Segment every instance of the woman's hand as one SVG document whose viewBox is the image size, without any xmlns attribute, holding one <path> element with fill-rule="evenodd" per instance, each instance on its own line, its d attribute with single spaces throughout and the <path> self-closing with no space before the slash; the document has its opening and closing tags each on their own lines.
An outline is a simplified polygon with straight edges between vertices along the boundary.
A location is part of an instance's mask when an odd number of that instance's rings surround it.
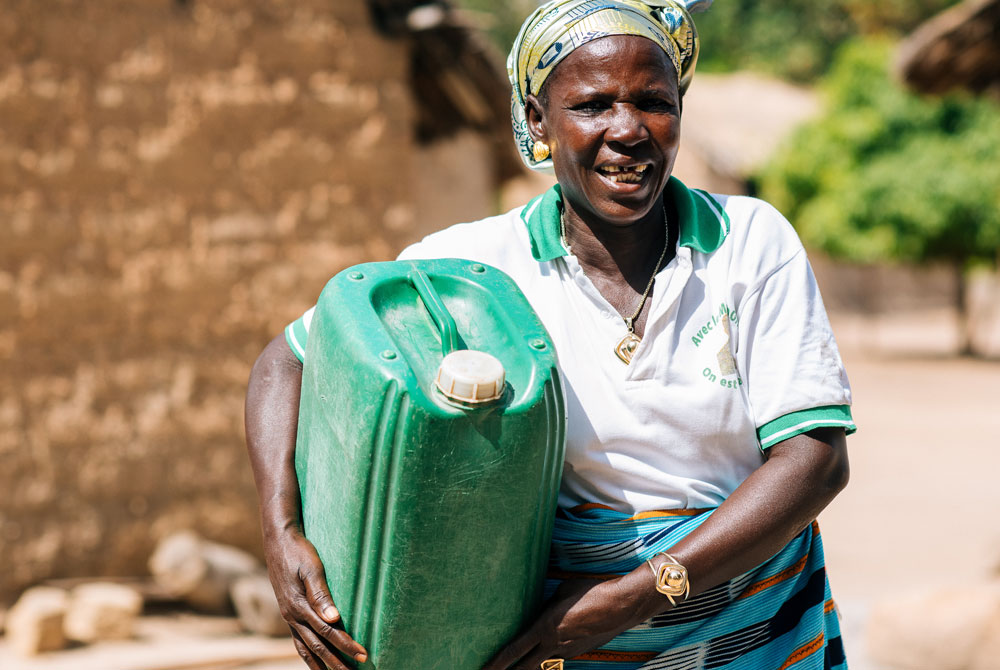
<svg viewBox="0 0 1000 670">
<path fill-rule="evenodd" d="M 538 670 L 542 662 L 551 658 L 568 659 L 600 647 L 624 631 L 669 608 L 669 603 L 654 590 L 652 573 L 647 569 L 643 580 L 642 570 L 638 570 L 619 578 L 604 581 L 584 579 L 563 582 L 534 623 L 510 642 L 485 666 L 483 670 Z M 656 597 L 650 597 L 649 590 Z"/>
<path fill-rule="evenodd" d="M 283 617 L 290 627 L 296 649 L 307 665 L 314 670 L 347 670 L 347 666 L 336 656 L 335 650 L 360 662 L 367 660 L 366 650 L 349 636 L 339 624 L 340 616 L 326 585 L 325 571 L 314 547 L 297 529 L 286 531 L 280 535 L 265 536 L 265 547 L 269 576 Z"/>
</svg>

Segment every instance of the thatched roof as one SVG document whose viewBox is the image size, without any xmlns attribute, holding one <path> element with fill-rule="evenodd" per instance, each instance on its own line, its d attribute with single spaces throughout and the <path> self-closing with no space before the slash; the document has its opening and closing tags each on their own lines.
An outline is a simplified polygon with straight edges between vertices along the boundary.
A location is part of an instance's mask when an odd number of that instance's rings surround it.
<svg viewBox="0 0 1000 670">
<path fill-rule="evenodd" d="M 411 85 L 417 104 L 417 138 L 424 143 L 447 137 L 460 130 L 471 129 L 479 131 L 492 140 L 496 159 L 495 171 L 498 179 L 502 180 L 522 173 L 523 168 L 514 148 L 510 124 L 510 90 L 502 57 L 475 28 L 463 24 L 448 2 L 420 0 L 368 0 L 375 24 L 386 36 L 410 40 L 412 44 Z"/>
<path fill-rule="evenodd" d="M 1000 96 L 1000 0 L 967 0 L 926 21 L 901 45 L 897 55 L 897 70 L 902 79 L 913 88 L 926 93 L 942 93 L 959 87 L 976 92 L 991 92 Z"/>
</svg>

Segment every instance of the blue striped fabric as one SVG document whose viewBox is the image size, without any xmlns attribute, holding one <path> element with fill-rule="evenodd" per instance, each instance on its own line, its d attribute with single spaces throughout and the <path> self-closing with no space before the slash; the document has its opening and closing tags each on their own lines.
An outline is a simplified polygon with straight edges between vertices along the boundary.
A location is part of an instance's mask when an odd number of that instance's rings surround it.
<svg viewBox="0 0 1000 670">
<path fill-rule="evenodd" d="M 838 621 L 825 571 L 822 544 L 815 522 L 790 542 L 781 552 L 754 570 L 708 590 L 622 634 L 599 649 L 566 662 L 566 670 L 753 670 L 820 669 L 847 670 Z M 590 505 L 558 511 L 555 524 L 549 577 L 545 595 L 551 595 L 563 579 L 584 576 L 611 576 L 631 571 L 659 552 L 665 551 L 705 521 L 714 510 L 647 513 L 632 517 L 600 506 Z"/>
</svg>

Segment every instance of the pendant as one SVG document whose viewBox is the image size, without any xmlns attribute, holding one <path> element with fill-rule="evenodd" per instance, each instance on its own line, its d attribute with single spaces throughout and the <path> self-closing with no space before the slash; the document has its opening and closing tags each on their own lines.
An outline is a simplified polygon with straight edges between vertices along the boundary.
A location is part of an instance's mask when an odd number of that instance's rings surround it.
<svg viewBox="0 0 1000 670">
<path fill-rule="evenodd" d="M 630 331 L 622 339 L 615 348 L 615 352 L 619 359 L 627 365 L 631 362 L 633 356 L 641 340 L 640 338 Z"/>
</svg>

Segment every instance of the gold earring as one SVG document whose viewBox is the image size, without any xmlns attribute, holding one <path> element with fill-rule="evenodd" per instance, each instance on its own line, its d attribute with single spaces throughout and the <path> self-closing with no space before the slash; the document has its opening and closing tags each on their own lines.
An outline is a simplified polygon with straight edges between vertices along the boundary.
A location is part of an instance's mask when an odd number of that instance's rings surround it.
<svg viewBox="0 0 1000 670">
<path fill-rule="evenodd" d="M 534 143 L 532 150 L 533 156 L 536 162 L 544 161 L 550 154 L 550 147 L 545 143 L 539 140 Z"/>
</svg>

